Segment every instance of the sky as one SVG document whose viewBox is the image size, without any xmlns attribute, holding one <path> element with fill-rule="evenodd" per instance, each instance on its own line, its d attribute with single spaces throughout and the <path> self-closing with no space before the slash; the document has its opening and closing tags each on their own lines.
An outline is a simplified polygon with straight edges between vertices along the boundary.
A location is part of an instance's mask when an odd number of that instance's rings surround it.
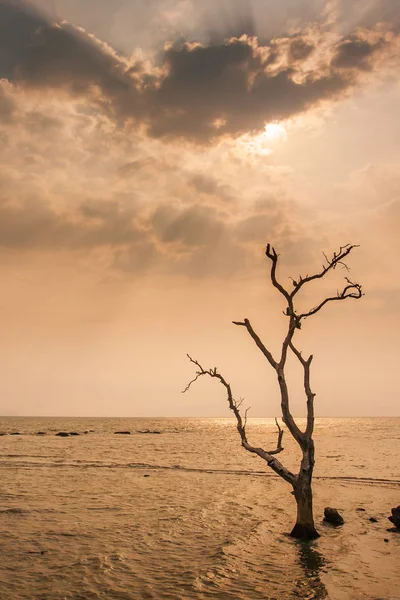
<svg viewBox="0 0 400 600">
<path fill-rule="evenodd" d="M 395 0 L 123 0 L 0 0 L 0 341 L 0 414 L 15 416 L 148 416 L 229 417 L 224 390 L 213 381 L 200 381 L 186 394 L 180 393 L 194 374 L 186 352 L 208 367 L 217 366 L 254 418 L 280 415 L 279 394 L 275 374 L 246 332 L 231 323 L 248 318 L 273 355 L 278 356 L 287 321 L 280 295 L 271 285 L 265 247 L 270 242 L 279 254 L 279 279 L 290 291 L 293 277 L 319 272 L 326 256 L 348 243 L 358 245 L 347 259 L 350 270 L 338 269 L 323 280 L 303 288 L 298 306 L 307 310 L 342 287 L 345 276 L 363 284 L 363 299 L 332 303 L 304 323 L 295 340 L 304 355 L 314 354 L 312 381 L 317 416 L 400 416 L 397 333 L 400 325 L 399 221 L 400 213 L 400 4 Z M 297 417 L 306 414 L 301 373 L 294 361 L 290 366 L 291 409 Z"/>
</svg>

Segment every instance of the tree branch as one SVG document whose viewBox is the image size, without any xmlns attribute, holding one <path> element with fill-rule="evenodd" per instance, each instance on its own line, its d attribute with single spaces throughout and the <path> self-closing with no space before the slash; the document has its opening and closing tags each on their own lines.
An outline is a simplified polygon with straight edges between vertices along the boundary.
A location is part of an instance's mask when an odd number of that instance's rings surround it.
<svg viewBox="0 0 400 600">
<path fill-rule="evenodd" d="M 252 327 L 248 318 L 241 322 L 232 322 L 236 325 L 245 327 L 255 342 L 257 346 L 277 373 L 279 386 L 281 391 L 281 407 L 283 419 L 291 434 L 302 448 L 304 444 L 303 434 L 295 422 L 291 414 L 289 404 L 289 394 L 287 385 L 284 374 L 284 369 L 287 353 L 287 349 L 297 326 L 297 317 L 293 314 L 290 321 L 288 333 L 283 343 L 281 359 L 279 363 L 275 360 L 270 352 L 263 343 Z"/>
<path fill-rule="evenodd" d="M 284 431 L 280 426 L 278 422 L 277 418 L 275 418 L 275 422 L 278 429 L 278 434 L 277 449 L 274 451 L 270 451 L 269 454 L 274 455 L 272 454 L 276 454 L 284 449 L 282 446 L 282 442 Z"/>
<path fill-rule="evenodd" d="M 305 284 L 317 279 L 320 279 L 325 276 L 328 271 L 333 270 L 339 265 L 349 270 L 347 266 L 343 261 L 351 252 L 355 248 L 360 247 L 357 245 L 353 245 L 347 244 L 340 247 L 339 251 L 334 253 L 332 259 L 329 259 L 324 253 L 324 257 L 327 264 L 322 266 L 322 270 L 318 273 L 311 276 L 302 277 L 301 275 L 298 282 L 294 282 L 295 288 L 291 294 L 291 298 L 293 298 Z"/>
<path fill-rule="evenodd" d="M 183 393 L 189 390 L 192 385 L 203 375 L 207 375 L 218 380 L 225 388 L 227 392 L 227 396 L 229 407 L 235 415 L 237 422 L 237 429 L 241 438 L 242 446 L 248 451 L 256 454 L 265 460 L 271 469 L 288 482 L 294 486 L 297 477 L 281 464 L 278 459 L 274 458 L 275 455 L 283 451 L 282 443 L 283 431 L 276 420 L 278 431 L 278 439 L 277 448 L 268 452 L 261 448 L 253 446 L 248 442 L 246 432 L 247 416 L 248 408 L 246 411 L 244 421 L 242 418 L 239 409 L 241 402 L 236 402 L 233 397 L 231 387 L 225 379 L 218 371 L 216 367 L 212 369 L 204 369 L 198 361 L 187 355 L 189 359 L 198 369 L 196 376 L 193 380 L 192 379 L 183 391 Z"/>
<path fill-rule="evenodd" d="M 304 373 L 304 389 L 307 399 L 307 424 L 306 429 L 304 433 L 305 438 L 309 441 L 312 435 L 314 427 L 314 402 L 315 394 L 311 391 L 310 376 L 310 369 L 313 358 L 311 354 L 306 361 L 302 356 L 301 352 L 294 346 L 293 342 L 290 342 L 290 348 L 297 358 L 303 367 Z"/>
<path fill-rule="evenodd" d="M 233 321 L 233 324 L 245 327 L 257 346 L 261 351 L 267 359 L 271 366 L 276 369 L 278 363 L 276 362 L 271 353 L 264 345 L 259 337 L 254 330 L 248 319 L 247 318 L 242 322 Z"/>
<path fill-rule="evenodd" d="M 266 251 L 265 253 L 267 257 L 271 260 L 271 280 L 275 288 L 277 288 L 281 294 L 285 297 L 289 303 L 291 295 L 287 291 L 277 280 L 276 275 L 276 271 L 278 259 L 278 255 L 273 247 L 268 243 L 266 247 Z"/>
<path fill-rule="evenodd" d="M 309 317 L 315 314 L 320 310 L 329 302 L 348 299 L 349 298 L 359 299 L 363 296 L 362 287 L 361 285 L 352 281 L 346 277 L 347 284 L 341 292 L 338 292 L 336 296 L 326 298 L 318 305 L 307 312 L 299 315 L 297 317 L 300 322 L 302 318 L 303 319 Z"/>
</svg>

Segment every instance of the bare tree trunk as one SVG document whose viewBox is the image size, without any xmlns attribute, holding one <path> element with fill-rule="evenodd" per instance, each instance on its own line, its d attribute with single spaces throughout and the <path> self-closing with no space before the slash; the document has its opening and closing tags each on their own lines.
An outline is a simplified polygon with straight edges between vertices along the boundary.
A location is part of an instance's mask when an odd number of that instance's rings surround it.
<svg viewBox="0 0 400 600">
<path fill-rule="evenodd" d="M 293 494 L 295 498 L 297 506 L 297 516 L 296 523 L 290 535 L 296 539 L 305 540 L 311 540 L 320 536 L 315 528 L 313 513 L 312 478 L 314 463 L 313 457 L 314 451 L 313 443 L 312 447 L 304 451 L 301 469 L 296 482 L 293 486 Z"/>
<path fill-rule="evenodd" d="M 294 538 L 302 540 L 311 540 L 319 537 L 319 535 L 315 528 L 313 514 L 313 506 L 311 480 L 306 479 L 298 482 L 293 492 L 297 503 L 297 516 L 296 523 L 290 534 Z"/>
</svg>

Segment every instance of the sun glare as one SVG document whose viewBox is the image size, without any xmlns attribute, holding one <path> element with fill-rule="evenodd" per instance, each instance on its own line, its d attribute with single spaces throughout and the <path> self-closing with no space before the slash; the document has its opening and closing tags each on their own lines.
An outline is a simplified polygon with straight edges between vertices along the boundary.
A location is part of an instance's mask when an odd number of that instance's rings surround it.
<svg viewBox="0 0 400 600">
<path fill-rule="evenodd" d="M 265 130 L 264 135 L 266 139 L 270 142 L 282 140 L 285 140 L 287 136 L 287 132 L 285 127 L 283 124 L 276 122 L 272 122 L 265 125 Z"/>
<path fill-rule="evenodd" d="M 276 121 L 265 124 L 265 130 L 256 135 L 246 134 L 237 139 L 237 144 L 246 154 L 261 157 L 266 157 L 272 154 L 275 150 L 279 143 L 287 141 L 288 135 L 288 131 L 285 125 L 281 122 Z"/>
</svg>

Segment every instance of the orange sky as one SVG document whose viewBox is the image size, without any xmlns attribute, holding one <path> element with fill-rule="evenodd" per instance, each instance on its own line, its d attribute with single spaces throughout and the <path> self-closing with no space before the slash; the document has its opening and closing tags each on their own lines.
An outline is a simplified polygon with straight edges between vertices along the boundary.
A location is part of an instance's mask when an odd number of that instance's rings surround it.
<svg viewBox="0 0 400 600">
<path fill-rule="evenodd" d="M 362 283 L 366 295 L 361 300 L 331 305 L 305 323 L 296 340 L 305 353 L 314 353 L 313 376 L 317 416 L 400 415 L 396 336 L 399 326 L 400 119 L 399 110 L 400 9 L 397 0 L 356 1 L 334 0 L 230 1 L 156 0 L 150 4 L 131 0 L 0 0 L 0 194 L 1 352 L 0 415 L 229 416 L 220 387 L 204 381 L 184 396 L 180 392 L 193 375 L 186 351 L 208 366 L 218 366 L 256 417 L 279 415 L 279 398 L 274 373 L 243 330 L 230 323 L 248 316 L 270 350 L 277 352 L 285 323 L 279 296 L 271 289 L 264 249 L 270 241 L 281 255 L 281 281 L 291 287 L 290 277 L 319 270 L 324 256 L 347 242 L 360 244 L 348 260 L 352 278 Z M 312 307 L 327 293 L 335 294 L 345 273 L 336 271 L 331 278 L 304 291 L 304 306 Z M 294 368 L 291 380 L 293 413 L 305 414 L 300 373 Z"/>
</svg>

